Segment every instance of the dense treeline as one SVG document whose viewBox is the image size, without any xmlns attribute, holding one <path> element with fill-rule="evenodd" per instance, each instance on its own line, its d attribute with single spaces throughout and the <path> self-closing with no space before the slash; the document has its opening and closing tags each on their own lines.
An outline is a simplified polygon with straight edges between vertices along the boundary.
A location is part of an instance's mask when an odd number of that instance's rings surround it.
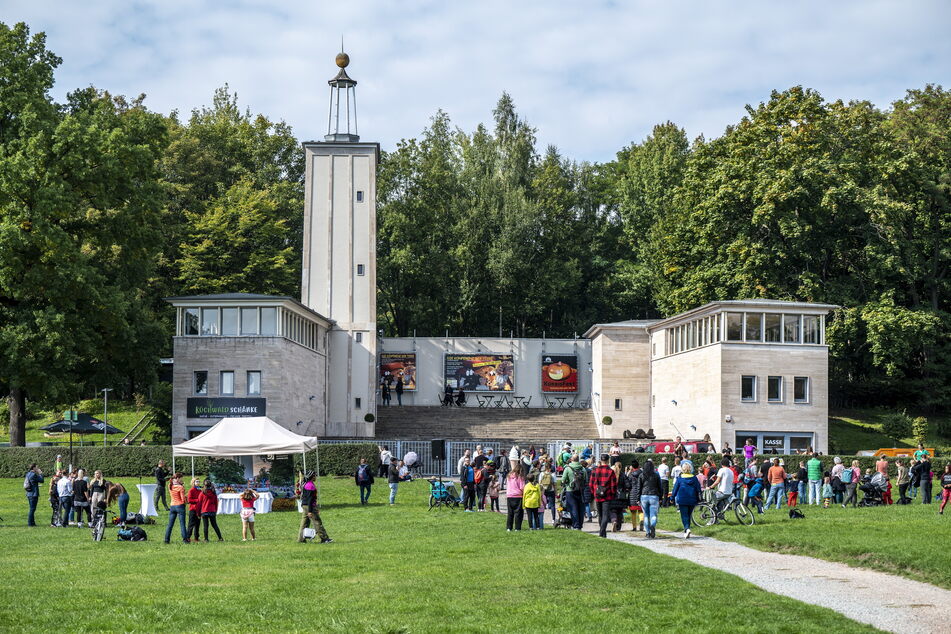
<svg viewBox="0 0 951 634">
<path fill-rule="evenodd" d="M 814 91 L 798 88 L 774 93 L 718 138 L 689 140 L 675 123 L 658 124 L 646 139 L 619 150 L 616 160 L 603 164 L 577 163 L 551 147 L 539 149 L 533 129 L 504 94 L 492 114 L 492 124 L 465 133 L 440 110 L 418 138 L 404 140 L 382 157 L 378 191 L 378 300 L 380 325 L 387 334 L 571 336 L 600 321 L 664 316 L 717 299 L 764 297 L 828 302 L 842 306 L 830 322 L 831 374 L 836 394 L 870 402 L 945 408 L 951 401 L 951 274 L 951 93 L 928 85 L 883 110 L 865 102 L 826 102 Z M 146 391 L 155 380 L 155 358 L 168 351 L 172 324 L 165 296 L 220 292 L 299 293 L 304 167 L 300 144 L 286 124 L 241 109 L 227 86 L 187 117 L 149 112 L 142 97 L 127 99 L 89 86 L 57 104 L 49 95 L 59 60 L 26 25 L 0 26 L 0 387 L 8 395 L 12 443 L 21 441 L 27 401 L 63 404 L 108 385 L 127 395 Z"/>
</svg>

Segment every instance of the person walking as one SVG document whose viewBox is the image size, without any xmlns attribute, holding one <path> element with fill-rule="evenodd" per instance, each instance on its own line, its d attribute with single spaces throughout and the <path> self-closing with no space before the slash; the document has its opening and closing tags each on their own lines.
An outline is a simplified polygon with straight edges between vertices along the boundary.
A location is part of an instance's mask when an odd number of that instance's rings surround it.
<svg viewBox="0 0 951 634">
<path fill-rule="evenodd" d="M 172 530 L 177 518 L 180 528 L 181 537 L 184 543 L 190 543 L 185 524 L 185 494 L 184 487 L 181 480 L 182 476 L 180 473 L 174 473 L 169 481 L 169 486 L 172 504 L 169 510 L 169 517 L 164 538 L 164 543 L 169 544 Z M 160 467 L 164 465 L 160 461 Z"/>
<path fill-rule="evenodd" d="M 910 482 L 910 477 L 909 470 L 902 459 L 896 460 L 897 478 L 897 482 L 899 489 L 899 504 L 907 504 L 911 501 L 907 496 L 907 492 Z"/>
<path fill-rule="evenodd" d="M 700 483 L 693 473 L 693 463 L 685 459 L 681 464 L 681 473 L 675 481 L 673 489 L 673 497 L 680 513 L 684 532 L 684 539 L 689 539 L 691 535 L 691 519 L 693 510 L 700 500 L 701 492 Z"/>
<path fill-rule="evenodd" d="M 204 537 L 204 541 L 208 542 L 208 531 L 210 523 L 218 538 L 218 541 L 224 541 L 217 523 L 216 519 L 218 508 L 218 497 L 213 483 L 208 478 L 204 482 L 204 486 L 199 498 Z"/>
<path fill-rule="evenodd" d="M 661 505 L 667 505 L 669 493 L 669 485 L 670 469 L 667 463 L 667 456 L 661 458 L 660 464 L 657 466 L 656 471 L 661 481 L 662 490 L 661 488 L 660 501 Z"/>
<path fill-rule="evenodd" d="M 201 483 L 198 477 L 194 477 L 191 481 L 191 487 L 187 493 L 188 513 L 187 534 L 189 539 L 197 543 L 200 539 L 201 511 Z"/>
<path fill-rule="evenodd" d="M 82 518 L 84 512 L 87 518 L 87 525 L 91 526 L 91 515 L 89 493 L 89 486 L 85 479 L 85 473 L 83 469 L 79 469 L 73 483 L 73 505 L 76 522 L 77 527 L 82 527 Z"/>
<path fill-rule="evenodd" d="M 641 493 L 639 476 L 642 472 L 638 460 L 636 459 L 632 461 L 629 473 L 627 475 L 629 491 L 628 496 L 629 508 L 632 518 L 632 531 L 644 530 L 644 517 L 640 497 Z"/>
<path fill-rule="evenodd" d="M 525 482 L 520 461 L 512 461 L 513 466 L 512 470 L 509 474 L 506 488 L 507 514 L 506 528 L 507 532 L 516 531 L 520 531 L 522 525 L 524 514 L 524 510 L 522 506 Z"/>
<path fill-rule="evenodd" d="M 57 489 L 61 513 L 60 526 L 67 527 L 71 516 L 73 512 L 73 483 L 72 474 L 64 473 L 57 483 Z"/>
<path fill-rule="evenodd" d="M 941 478 L 942 493 L 941 502 L 939 509 L 939 515 L 943 515 L 943 511 L 949 500 L 951 500 L 951 462 L 945 464 L 944 471 Z"/>
<path fill-rule="evenodd" d="M 599 519 L 599 536 L 606 539 L 607 527 L 611 517 L 611 502 L 616 497 L 618 483 L 616 473 L 609 465 L 611 457 L 609 454 L 601 454 L 599 465 L 592 470 L 588 486 L 596 506 Z"/>
<path fill-rule="evenodd" d="M 925 456 L 920 463 L 920 486 L 923 504 L 930 504 L 932 501 L 932 465 L 929 457 Z"/>
<path fill-rule="evenodd" d="M 846 489 L 842 506 L 844 509 L 851 502 L 854 509 L 857 505 L 857 495 L 856 491 L 861 479 L 861 467 L 858 460 L 853 460 L 849 468 L 843 471 L 842 477 L 844 481 L 846 478 L 848 481 L 844 482 Z"/>
<path fill-rule="evenodd" d="M 561 479 L 563 503 L 565 502 L 572 519 L 572 529 L 581 530 L 583 525 L 583 497 L 582 493 L 585 487 L 586 473 L 581 464 L 578 456 L 574 455 L 565 467 Z"/>
<path fill-rule="evenodd" d="M 530 475 L 523 489 L 523 507 L 528 518 L 529 530 L 541 530 L 541 526 L 539 509 L 541 505 L 541 490 L 537 482 L 537 477 L 534 475 Z"/>
<path fill-rule="evenodd" d="M 32 527 L 36 526 L 35 519 L 35 513 L 38 502 L 40 491 L 39 485 L 44 482 L 42 471 L 36 463 L 32 463 L 25 474 L 24 479 L 24 487 L 28 505 L 28 526 Z"/>
<path fill-rule="evenodd" d="M 366 458 L 360 458 L 360 462 L 355 471 L 354 477 L 355 483 L 360 489 L 360 501 L 361 505 L 368 504 L 374 477 Z"/>
<path fill-rule="evenodd" d="M 155 480 L 157 486 L 153 498 L 153 503 L 157 512 L 159 508 L 159 501 L 161 500 L 165 510 L 170 511 L 169 506 L 166 500 L 166 482 L 169 476 L 169 472 L 165 467 L 165 460 L 159 460 L 153 473 Z"/>
<path fill-rule="evenodd" d="M 775 499 L 775 508 L 779 510 L 782 506 L 782 499 L 785 493 L 785 489 L 786 473 L 784 467 L 780 465 L 780 458 L 774 458 L 772 464 L 767 473 L 767 477 L 770 487 L 765 508 L 767 511 Z"/>
<path fill-rule="evenodd" d="M 649 459 L 645 463 L 642 471 L 638 477 L 640 494 L 640 502 L 644 512 L 644 526 L 647 538 L 653 539 L 656 535 L 656 525 L 658 516 L 660 501 L 663 490 L 660 476 L 655 469 L 653 461 Z"/>
<path fill-rule="evenodd" d="M 402 406 L 402 397 L 404 390 L 403 376 L 397 376 L 395 384 L 395 392 L 397 400 L 398 406 Z"/>
<path fill-rule="evenodd" d="M 390 458 L 390 460 L 387 475 L 387 479 L 390 491 L 389 502 L 390 505 L 395 505 L 400 478 L 399 471 L 396 458 Z"/>
<path fill-rule="evenodd" d="M 806 464 L 809 488 L 809 505 L 819 505 L 822 491 L 823 477 L 822 464 L 817 454 L 813 452 L 812 457 Z"/>
<path fill-rule="evenodd" d="M 316 487 L 314 483 L 315 472 L 308 472 L 304 477 L 304 482 L 301 488 L 301 504 L 303 512 L 298 538 L 298 542 L 302 543 L 306 542 L 304 531 L 313 524 L 316 535 L 320 538 L 320 543 L 332 543 L 333 541 L 326 532 L 319 514 L 317 503 L 317 494 Z M 395 470 L 395 458 L 390 464 Z"/>
<path fill-rule="evenodd" d="M 242 522 L 242 541 L 247 541 L 247 533 L 250 532 L 251 540 L 255 541 L 256 537 L 255 532 L 255 501 L 260 497 L 253 488 L 249 487 L 240 496 L 242 507 L 240 514 Z"/>
</svg>

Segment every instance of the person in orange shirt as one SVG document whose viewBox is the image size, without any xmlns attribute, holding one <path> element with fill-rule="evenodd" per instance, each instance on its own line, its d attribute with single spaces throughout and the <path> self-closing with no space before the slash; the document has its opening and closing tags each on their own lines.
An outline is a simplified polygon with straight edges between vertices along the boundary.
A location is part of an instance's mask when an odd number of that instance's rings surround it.
<svg viewBox="0 0 951 634">
<path fill-rule="evenodd" d="M 786 472 L 779 458 L 773 458 L 773 463 L 767 473 L 767 477 L 770 487 L 769 493 L 765 507 L 767 511 L 775 498 L 775 506 L 778 510 L 782 505 L 782 500 L 785 494 L 785 490 Z"/>
<path fill-rule="evenodd" d="M 182 473 L 175 473 L 170 481 L 169 487 L 171 499 L 168 524 L 166 529 L 164 543 L 169 544 L 172 528 L 177 518 L 179 523 L 182 540 L 186 543 L 190 542 L 186 529 L 185 522 L 185 491 L 182 481 Z"/>
</svg>

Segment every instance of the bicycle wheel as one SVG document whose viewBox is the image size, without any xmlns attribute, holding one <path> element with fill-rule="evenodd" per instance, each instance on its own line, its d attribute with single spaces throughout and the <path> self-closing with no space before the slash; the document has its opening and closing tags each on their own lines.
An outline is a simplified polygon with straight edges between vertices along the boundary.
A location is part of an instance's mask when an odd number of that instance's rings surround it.
<svg viewBox="0 0 951 634">
<path fill-rule="evenodd" d="M 716 523 L 717 518 L 715 510 L 711 505 L 705 504 L 698 504 L 694 509 L 691 515 L 691 520 L 693 524 L 699 527 L 704 526 L 710 526 Z"/>
<path fill-rule="evenodd" d="M 434 508 L 435 505 L 436 507 L 436 500 L 435 496 L 431 495 L 429 499 L 429 507 L 430 509 Z"/>
<path fill-rule="evenodd" d="M 104 520 L 101 516 L 93 525 L 92 534 L 94 541 L 101 541 L 103 537 L 104 531 Z"/>
<path fill-rule="evenodd" d="M 742 524 L 749 526 L 753 525 L 755 521 L 753 513 L 743 503 L 739 503 L 733 508 L 738 521 Z"/>
</svg>

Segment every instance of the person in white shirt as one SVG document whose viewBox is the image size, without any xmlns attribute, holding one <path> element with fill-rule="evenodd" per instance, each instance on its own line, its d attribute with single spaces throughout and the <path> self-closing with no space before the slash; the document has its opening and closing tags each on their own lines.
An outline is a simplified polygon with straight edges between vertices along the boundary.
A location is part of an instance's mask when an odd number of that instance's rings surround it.
<svg viewBox="0 0 951 634">
<path fill-rule="evenodd" d="M 662 493 L 660 502 L 661 506 L 666 506 L 666 502 L 668 497 L 670 469 L 667 463 L 667 458 L 663 457 L 660 464 L 657 468 L 658 475 L 661 481 L 662 489 Z"/>
<path fill-rule="evenodd" d="M 463 455 L 457 462 L 457 473 L 461 472 L 463 464 L 467 460 L 471 461 L 471 450 L 466 449 Z"/>
<path fill-rule="evenodd" d="M 518 445 L 513 445 L 510 451 L 508 456 L 510 463 L 517 463 L 520 458 L 520 451 Z"/>
<path fill-rule="evenodd" d="M 72 513 L 73 501 L 73 493 L 72 480 L 69 474 L 64 474 L 59 480 L 57 484 L 57 491 L 59 499 L 61 514 L 61 526 L 68 526 L 68 522 Z"/>
<path fill-rule="evenodd" d="M 711 486 L 716 488 L 715 496 L 719 507 L 733 494 L 734 474 L 730 466 L 730 461 L 726 458 L 721 459 L 721 466 Z"/>
<path fill-rule="evenodd" d="M 378 477 L 387 477 L 390 462 L 392 455 L 387 446 L 383 446 L 380 450 L 380 465 L 378 473 Z"/>
</svg>

